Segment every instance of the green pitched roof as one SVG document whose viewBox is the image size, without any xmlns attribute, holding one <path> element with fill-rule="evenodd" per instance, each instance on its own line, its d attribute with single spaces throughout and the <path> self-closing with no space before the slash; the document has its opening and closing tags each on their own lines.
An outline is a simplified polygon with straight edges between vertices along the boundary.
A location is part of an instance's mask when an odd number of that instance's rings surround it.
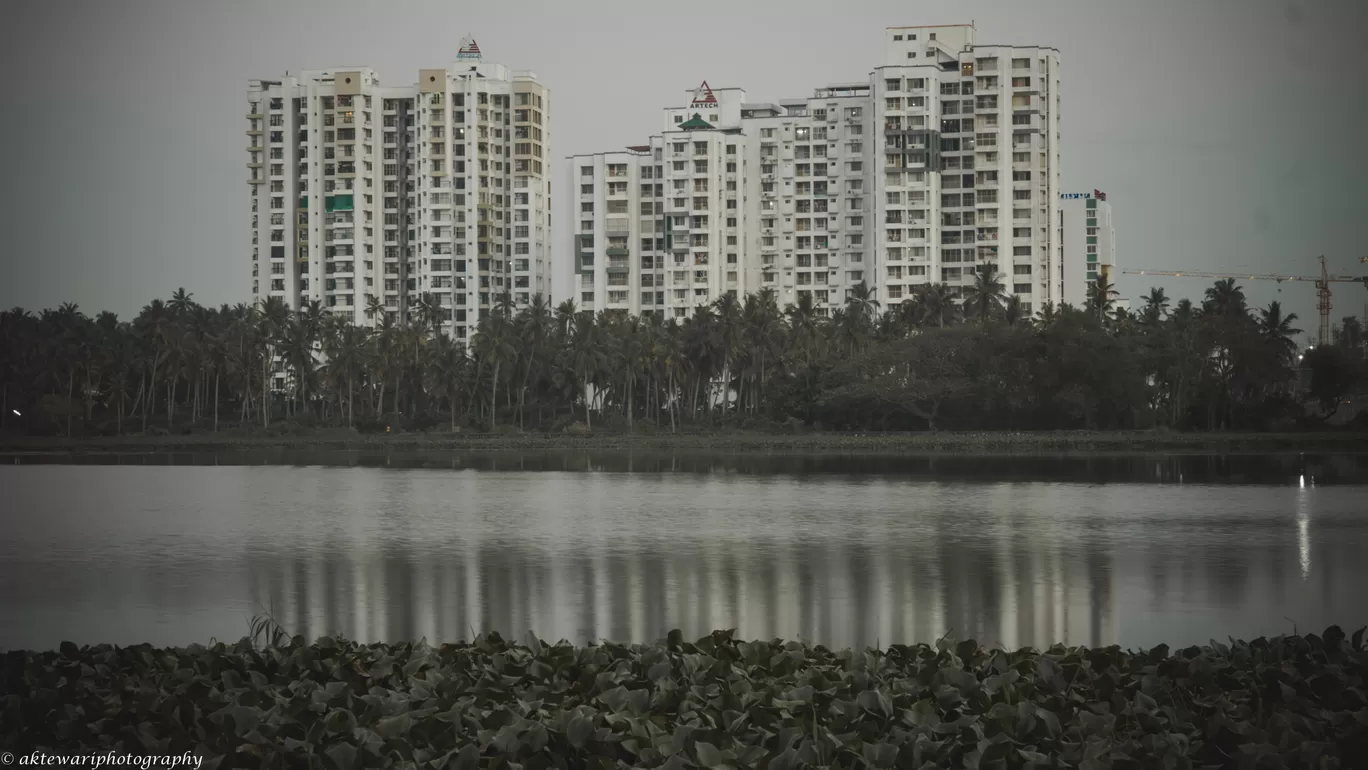
<svg viewBox="0 0 1368 770">
<path fill-rule="evenodd" d="M 678 128 L 684 130 L 689 130 L 712 129 L 712 125 L 701 119 L 700 113 L 694 113 L 693 118 L 680 124 L 679 123 Z"/>
</svg>

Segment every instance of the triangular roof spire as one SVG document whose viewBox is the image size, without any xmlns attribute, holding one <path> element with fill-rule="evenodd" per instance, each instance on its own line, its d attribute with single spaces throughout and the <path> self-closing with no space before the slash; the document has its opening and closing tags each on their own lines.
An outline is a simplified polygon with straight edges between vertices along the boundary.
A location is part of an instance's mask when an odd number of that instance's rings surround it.
<svg viewBox="0 0 1368 770">
<path fill-rule="evenodd" d="M 691 106 L 715 106 L 719 103 L 705 79 L 695 92 Z"/>
<path fill-rule="evenodd" d="M 472 35 L 467 35 L 461 42 L 461 46 L 457 55 L 457 59 L 480 59 L 482 55 L 478 45 Z"/>
</svg>

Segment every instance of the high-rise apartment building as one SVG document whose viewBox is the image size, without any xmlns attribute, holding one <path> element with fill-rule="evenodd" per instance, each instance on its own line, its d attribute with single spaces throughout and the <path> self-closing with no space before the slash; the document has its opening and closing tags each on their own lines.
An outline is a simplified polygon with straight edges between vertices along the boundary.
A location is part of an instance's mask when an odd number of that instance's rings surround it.
<svg viewBox="0 0 1368 770">
<path fill-rule="evenodd" d="M 479 319 L 507 293 L 515 305 L 526 305 L 535 293 L 549 294 L 551 236 L 550 91 L 531 74 L 484 62 L 473 40 L 467 39 L 451 67 L 420 70 L 415 85 L 384 87 L 370 68 L 305 71 L 276 80 L 251 82 L 248 93 L 249 174 L 252 227 L 251 262 L 254 299 L 277 296 L 294 309 L 315 299 L 357 324 L 375 323 L 381 311 L 397 319 L 409 318 L 417 301 L 424 299 L 436 307 L 445 329 L 457 339 L 466 339 Z"/>
<path fill-rule="evenodd" d="M 1101 275 L 1114 284 L 1118 265 L 1116 255 L 1115 232 L 1112 219 L 1112 210 L 1105 193 L 1095 190 L 1088 193 L 1068 193 L 1060 195 L 1059 236 L 1063 274 L 1063 287 L 1062 302 L 1081 308 L 1087 303 L 1088 285 Z"/>
<path fill-rule="evenodd" d="M 1061 291 L 1057 227 L 1059 175 L 1059 65 L 1057 52 L 1046 47 L 975 46 L 972 25 L 886 29 L 885 60 L 862 82 L 829 84 L 805 99 L 749 104 L 742 90 L 698 87 L 683 106 L 666 108 L 663 133 L 625 152 L 570 157 L 573 212 L 574 298 L 586 309 L 612 308 L 680 317 L 728 292 L 741 295 L 769 287 L 784 306 L 808 294 L 822 314 L 841 306 L 854 285 L 865 283 L 886 307 L 906 300 L 916 285 L 944 281 L 957 293 L 972 282 L 977 265 L 989 265 L 1028 308 L 1059 301 Z"/>
<path fill-rule="evenodd" d="M 877 155 L 881 169 L 873 177 L 880 213 L 874 252 L 883 258 L 880 298 L 896 303 L 916 283 L 940 281 L 959 288 L 971 284 L 980 265 L 1000 274 L 1008 294 L 1018 296 L 1027 310 L 1060 301 L 1061 281 L 1056 227 L 1060 181 L 1060 68 L 1058 51 L 1041 46 L 976 45 L 973 25 L 888 28 L 885 32 L 885 64 L 874 71 Z"/>
</svg>

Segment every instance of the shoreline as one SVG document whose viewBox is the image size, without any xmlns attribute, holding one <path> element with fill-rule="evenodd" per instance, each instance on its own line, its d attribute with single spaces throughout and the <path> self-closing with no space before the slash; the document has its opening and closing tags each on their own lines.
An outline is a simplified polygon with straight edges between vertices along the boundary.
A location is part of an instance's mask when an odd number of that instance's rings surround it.
<svg viewBox="0 0 1368 770">
<path fill-rule="evenodd" d="M 1154 431 L 980 432 L 904 433 L 773 433 L 720 431 L 677 434 L 454 434 L 448 433 L 365 435 L 340 430 L 303 435 L 197 434 L 174 436 L 141 436 L 66 438 L 54 437 L 0 437 L 0 454 L 75 454 L 248 452 L 265 450 L 374 451 L 561 451 L 684 450 L 722 452 L 937 453 L 1029 454 L 1049 452 L 1281 453 L 1311 451 L 1368 452 L 1368 433 L 1181 433 Z"/>
</svg>

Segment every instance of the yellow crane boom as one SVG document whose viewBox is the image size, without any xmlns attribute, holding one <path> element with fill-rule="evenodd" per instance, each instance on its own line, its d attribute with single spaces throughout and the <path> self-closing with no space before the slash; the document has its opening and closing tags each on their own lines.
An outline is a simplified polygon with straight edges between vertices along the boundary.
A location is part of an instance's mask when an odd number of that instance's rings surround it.
<svg viewBox="0 0 1368 770">
<path fill-rule="evenodd" d="M 1127 269 L 1121 271 L 1126 274 L 1217 279 L 1231 278 L 1241 280 L 1300 281 L 1315 282 L 1317 291 L 1319 319 L 1318 344 L 1322 345 L 1329 344 L 1331 299 L 1330 283 L 1343 282 L 1363 283 L 1368 288 L 1368 276 L 1358 277 L 1350 276 L 1328 275 L 1326 258 L 1322 255 L 1319 259 L 1321 270 L 1320 276 L 1268 274 L 1226 273 L 1187 270 Z M 1359 258 L 1361 263 L 1368 263 L 1368 256 Z"/>
</svg>

